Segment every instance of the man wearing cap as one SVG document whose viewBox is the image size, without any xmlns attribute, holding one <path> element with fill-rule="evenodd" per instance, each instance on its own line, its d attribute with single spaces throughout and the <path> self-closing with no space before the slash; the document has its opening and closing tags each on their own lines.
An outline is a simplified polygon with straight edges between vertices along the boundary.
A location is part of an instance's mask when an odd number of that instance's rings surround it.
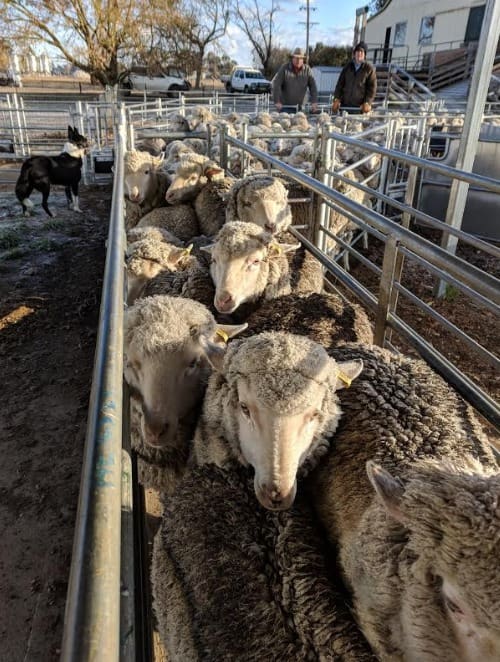
<svg viewBox="0 0 500 662">
<path fill-rule="evenodd" d="M 332 106 L 332 111 L 337 112 L 342 107 L 346 107 L 351 112 L 369 113 L 376 93 L 377 83 L 375 68 L 365 60 L 367 47 L 365 42 L 361 41 L 355 47 L 353 51 L 353 58 L 341 71 L 334 93 L 334 100 Z"/>
<path fill-rule="evenodd" d="M 318 93 L 316 83 L 310 67 L 304 63 L 305 52 L 300 48 L 295 48 L 292 54 L 290 62 L 284 64 L 278 71 L 273 79 L 273 100 L 278 111 L 285 110 L 291 112 L 302 109 L 307 90 L 309 88 L 310 96 L 311 108 L 314 113 L 317 109 Z"/>
</svg>

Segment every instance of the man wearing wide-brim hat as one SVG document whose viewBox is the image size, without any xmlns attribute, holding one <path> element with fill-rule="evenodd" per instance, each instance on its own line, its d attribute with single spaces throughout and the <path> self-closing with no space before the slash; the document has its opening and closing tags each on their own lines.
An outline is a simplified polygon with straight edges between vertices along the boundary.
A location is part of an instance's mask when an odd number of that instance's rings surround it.
<svg viewBox="0 0 500 662">
<path fill-rule="evenodd" d="M 343 67 L 336 85 L 334 93 L 334 98 L 332 106 L 332 111 L 337 112 L 342 108 L 352 113 L 366 113 L 370 111 L 376 93 L 377 83 L 375 68 L 365 60 L 366 56 L 367 46 L 365 42 L 361 41 L 354 47 L 351 61 Z"/>
<path fill-rule="evenodd" d="M 297 110 L 301 110 L 304 103 L 307 91 L 309 89 L 311 107 L 314 113 L 317 109 L 318 95 L 317 86 L 310 67 L 304 62 L 305 52 L 300 48 L 295 48 L 291 55 L 290 61 L 284 64 L 278 71 L 273 79 L 273 100 L 278 111 L 285 110 L 289 112 L 294 112 Z"/>
</svg>

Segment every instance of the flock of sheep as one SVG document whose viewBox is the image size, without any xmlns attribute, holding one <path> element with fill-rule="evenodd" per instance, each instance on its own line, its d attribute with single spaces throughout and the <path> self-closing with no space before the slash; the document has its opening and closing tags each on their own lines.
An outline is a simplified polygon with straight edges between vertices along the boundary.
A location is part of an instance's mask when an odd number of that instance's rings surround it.
<svg viewBox="0 0 500 662">
<path fill-rule="evenodd" d="M 142 484 L 162 493 L 163 520 L 155 539 L 151 576 L 158 631 L 171 661 L 218 660 L 396 660 L 416 662 L 495 662 L 500 657 L 500 474 L 489 443 L 472 409 L 423 362 L 374 347 L 371 324 L 361 307 L 325 290 L 322 267 L 288 231 L 293 219 L 285 181 L 264 173 L 236 180 L 228 177 L 198 139 L 166 144 L 166 159 L 142 150 L 126 154 L 126 203 L 128 304 L 125 317 L 125 377 L 131 392 L 131 438 Z M 297 205 L 292 223 L 300 223 L 301 209 Z"/>
</svg>

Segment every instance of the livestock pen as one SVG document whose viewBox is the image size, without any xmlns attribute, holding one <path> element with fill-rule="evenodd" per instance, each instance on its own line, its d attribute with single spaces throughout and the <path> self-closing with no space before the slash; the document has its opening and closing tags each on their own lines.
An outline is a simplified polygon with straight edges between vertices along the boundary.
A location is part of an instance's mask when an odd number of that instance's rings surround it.
<svg viewBox="0 0 500 662">
<path fill-rule="evenodd" d="M 377 146 L 328 127 L 318 135 L 319 168 L 314 178 L 240 139 L 223 133 L 220 148 L 222 166 L 227 162 L 229 148 L 238 149 L 262 163 L 265 172 L 278 173 L 307 191 L 311 202 L 309 217 L 291 231 L 322 264 L 329 289 L 340 288 L 343 296 L 351 295 L 360 300 L 375 321 L 375 343 L 397 352 L 396 335 L 413 348 L 490 423 L 499 428 L 500 411 L 491 394 L 481 388 L 412 327 L 412 319 L 397 312 L 403 297 L 463 341 L 464 351 L 474 352 L 485 365 L 498 372 L 500 361 L 491 347 L 484 347 L 479 340 L 468 335 L 418 297 L 404 281 L 405 266 L 414 261 L 436 281 L 443 281 L 466 295 L 476 305 L 497 316 L 500 310 L 500 291 L 498 279 L 411 230 L 414 219 L 423 220 L 441 234 L 452 235 L 463 244 L 498 259 L 500 250 L 483 240 L 447 226 L 414 208 L 412 183 L 423 168 L 500 193 L 500 181 L 460 171 L 389 146 Z M 127 425 L 128 400 L 122 393 L 124 277 L 123 160 L 128 133 L 123 111 L 116 114 L 114 188 L 99 332 L 77 524 L 66 613 L 62 659 L 66 661 L 87 660 L 145 660 L 153 658 L 148 581 L 145 571 L 147 551 L 144 541 L 143 497 L 136 478 Z M 332 155 L 340 142 L 381 156 L 381 173 L 393 173 L 373 189 L 365 183 L 349 182 L 375 198 L 373 209 L 354 201 L 334 189 L 331 184 L 342 181 L 348 168 L 334 167 Z M 343 214 L 359 229 L 358 241 L 378 241 L 384 246 L 381 266 L 372 263 L 353 241 L 343 241 L 328 226 L 329 209 Z M 341 245 L 342 253 L 366 267 L 378 281 L 378 294 L 372 291 L 347 268 L 348 263 L 327 252 L 327 238 Z M 423 145 L 426 138 L 416 123 L 417 144 Z M 401 173 L 406 177 L 399 189 L 400 197 L 392 194 L 402 182 Z M 396 136 L 392 128 L 387 135 Z"/>
</svg>

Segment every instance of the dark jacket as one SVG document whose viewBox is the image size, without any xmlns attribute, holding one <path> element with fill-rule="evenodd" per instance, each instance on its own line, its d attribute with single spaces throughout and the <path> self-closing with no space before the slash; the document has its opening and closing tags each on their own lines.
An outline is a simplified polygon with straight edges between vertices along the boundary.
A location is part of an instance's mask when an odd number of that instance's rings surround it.
<svg viewBox="0 0 500 662">
<path fill-rule="evenodd" d="M 273 99 L 274 103 L 281 102 L 284 106 L 293 105 L 297 105 L 301 106 L 304 102 L 305 97 L 308 87 L 310 92 L 310 103 L 317 103 L 318 99 L 318 93 L 316 83 L 313 76 L 311 68 L 305 63 L 298 73 L 295 72 L 291 62 L 283 65 L 278 71 L 273 79 Z"/>
<path fill-rule="evenodd" d="M 360 68 L 356 71 L 353 60 L 342 68 L 334 93 L 334 98 L 340 100 L 342 106 L 353 107 L 358 107 L 364 103 L 372 104 L 375 97 L 377 86 L 377 82 L 375 69 L 369 62 L 362 62 Z"/>
</svg>

